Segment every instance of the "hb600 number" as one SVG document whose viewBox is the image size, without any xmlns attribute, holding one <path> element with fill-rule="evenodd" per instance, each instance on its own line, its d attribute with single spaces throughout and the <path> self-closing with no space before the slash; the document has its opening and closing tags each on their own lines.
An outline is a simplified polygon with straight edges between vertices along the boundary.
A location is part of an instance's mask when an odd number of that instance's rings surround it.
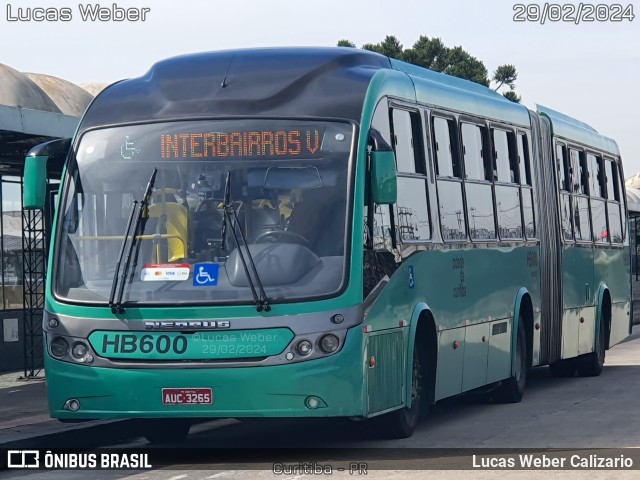
<svg viewBox="0 0 640 480">
<path fill-rule="evenodd" d="M 103 339 L 102 353 L 112 353 L 131 354 L 139 351 L 145 354 L 156 352 L 162 354 L 170 352 L 177 354 L 183 354 L 187 349 L 187 338 L 182 335 L 171 337 L 167 335 L 160 335 L 156 337 L 149 335 L 138 336 L 129 334 L 116 334 L 113 339 L 109 339 L 106 335 Z"/>
</svg>

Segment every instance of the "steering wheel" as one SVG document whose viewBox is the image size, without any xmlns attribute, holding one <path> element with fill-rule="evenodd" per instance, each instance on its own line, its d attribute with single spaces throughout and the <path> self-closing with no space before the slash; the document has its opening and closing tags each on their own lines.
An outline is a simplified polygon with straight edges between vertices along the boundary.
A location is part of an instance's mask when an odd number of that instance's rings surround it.
<svg viewBox="0 0 640 480">
<path fill-rule="evenodd" d="M 255 243 L 264 243 L 276 241 L 281 237 L 284 241 L 288 240 L 290 241 L 285 243 L 295 243 L 310 248 L 310 243 L 308 239 L 301 235 L 297 233 L 291 231 L 279 230 L 271 230 L 273 231 L 268 231 L 261 234 L 256 237 Z M 272 240 L 265 240 L 267 239 L 274 239 Z"/>
</svg>

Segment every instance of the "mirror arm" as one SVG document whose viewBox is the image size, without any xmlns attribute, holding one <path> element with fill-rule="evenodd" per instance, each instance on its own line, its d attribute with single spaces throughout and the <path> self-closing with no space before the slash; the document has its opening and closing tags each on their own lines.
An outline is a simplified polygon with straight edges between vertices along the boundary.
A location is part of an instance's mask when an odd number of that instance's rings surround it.
<svg viewBox="0 0 640 480">
<path fill-rule="evenodd" d="M 369 133 L 369 142 L 372 147 L 374 151 L 393 151 L 393 149 L 386 141 L 382 135 L 378 130 L 374 128 L 370 128 Z"/>
</svg>

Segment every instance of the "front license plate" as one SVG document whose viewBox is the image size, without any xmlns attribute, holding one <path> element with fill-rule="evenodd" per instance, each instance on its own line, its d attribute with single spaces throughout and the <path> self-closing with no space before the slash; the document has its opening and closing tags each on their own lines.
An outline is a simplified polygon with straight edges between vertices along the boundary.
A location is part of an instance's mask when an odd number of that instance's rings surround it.
<svg viewBox="0 0 640 480">
<path fill-rule="evenodd" d="M 192 389 L 176 388 L 162 388 L 162 400 L 164 405 L 192 405 L 213 404 L 213 394 L 211 388 L 196 388 Z"/>
</svg>

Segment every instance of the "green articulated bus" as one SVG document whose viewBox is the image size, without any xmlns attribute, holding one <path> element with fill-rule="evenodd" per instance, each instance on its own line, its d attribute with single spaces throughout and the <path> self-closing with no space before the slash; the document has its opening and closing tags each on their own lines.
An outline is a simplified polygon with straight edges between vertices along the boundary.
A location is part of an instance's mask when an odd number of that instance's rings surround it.
<svg viewBox="0 0 640 480">
<path fill-rule="evenodd" d="M 34 147 L 25 161 L 25 208 L 44 208 L 47 170 L 64 162 L 49 254 L 44 321 L 45 365 L 51 416 L 65 421 L 111 418 L 141 418 L 151 442 L 186 438 L 192 419 L 212 417 L 346 417 L 371 420 L 385 436 L 411 436 L 420 414 L 441 399 L 472 391 L 488 392 L 493 402 L 520 402 L 530 368 L 547 364 L 556 376 L 597 376 L 602 370 L 606 350 L 630 335 L 630 256 L 622 164 L 616 143 L 582 122 L 541 106 L 532 111 L 485 87 L 362 50 L 343 48 L 285 48 L 227 51 L 183 56 L 156 63 L 145 76 L 119 82 L 101 92 L 87 109 L 73 138 Z"/>
</svg>

